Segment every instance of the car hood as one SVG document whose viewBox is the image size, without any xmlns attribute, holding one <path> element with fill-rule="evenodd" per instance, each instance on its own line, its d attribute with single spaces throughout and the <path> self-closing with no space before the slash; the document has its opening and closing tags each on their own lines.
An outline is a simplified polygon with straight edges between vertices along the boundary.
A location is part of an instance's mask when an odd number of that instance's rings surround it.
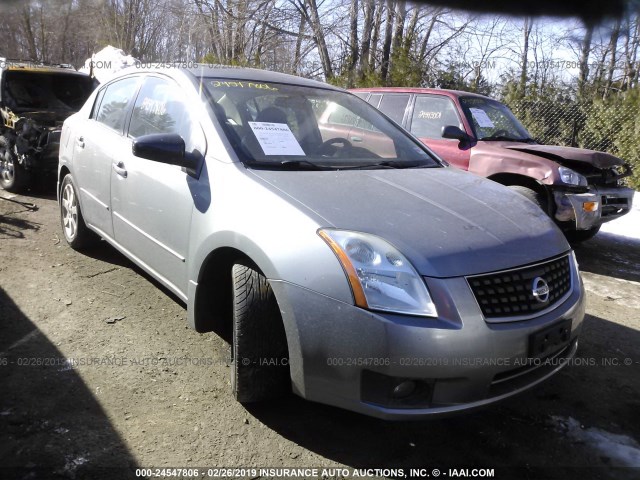
<svg viewBox="0 0 640 480">
<path fill-rule="evenodd" d="M 405 255 L 423 276 L 450 277 L 475 274 L 510 268 L 555 256 L 569 250 L 568 244 L 560 231 L 544 212 L 518 194 L 496 183 L 468 173 L 448 168 L 321 171 L 283 171 L 249 170 L 252 174 L 268 184 L 270 188 L 296 207 L 316 216 L 316 220 L 323 226 L 375 234 L 389 241 Z"/>
<path fill-rule="evenodd" d="M 603 169 L 623 165 L 625 162 L 621 159 L 608 153 L 579 148 L 560 146 L 543 145 L 522 143 L 513 143 L 501 142 L 501 147 L 543 157 L 557 162 L 561 164 L 565 161 L 584 163 L 592 165 L 597 168 Z"/>
<path fill-rule="evenodd" d="M 63 111 L 34 111 L 14 112 L 19 117 L 31 119 L 39 125 L 45 127 L 61 127 L 65 119 L 76 112 L 69 110 L 65 110 Z"/>
</svg>

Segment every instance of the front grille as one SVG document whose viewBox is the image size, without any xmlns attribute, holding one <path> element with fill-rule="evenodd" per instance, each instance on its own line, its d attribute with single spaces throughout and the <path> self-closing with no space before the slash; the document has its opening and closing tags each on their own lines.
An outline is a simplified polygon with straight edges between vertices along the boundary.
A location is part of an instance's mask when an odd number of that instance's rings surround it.
<svg viewBox="0 0 640 480">
<path fill-rule="evenodd" d="M 602 211 L 601 216 L 604 217 L 612 215 L 616 215 L 628 210 L 630 206 L 627 198 L 623 198 L 617 197 L 613 195 L 603 195 L 601 198 L 602 207 Z"/>
<path fill-rule="evenodd" d="M 472 290 L 485 318 L 497 318 L 527 316 L 533 315 L 552 306 L 563 298 L 571 290 L 571 276 L 569 255 L 542 263 L 511 270 L 475 276 L 467 277 L 468 282 Z M 534 296 L 534 282 L 539 277 L 545 282 L 537 282 L 535 286 L 548 285 L 548 298 L 544 295 Z"/>
</svg>

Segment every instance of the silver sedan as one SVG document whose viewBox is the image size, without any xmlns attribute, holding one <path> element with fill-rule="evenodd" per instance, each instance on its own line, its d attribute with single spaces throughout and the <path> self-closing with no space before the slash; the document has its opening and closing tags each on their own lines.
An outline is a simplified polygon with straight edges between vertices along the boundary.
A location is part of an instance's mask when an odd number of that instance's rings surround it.
<svg viewBox="0 0 640 480">
<path fill-rule="evenodd" d="M 575 354 L 584 311 L 584 292 L 573 253 L 558 228 L 532 202 L 491 181 L 450 168 L 407 132 L 363 100 L 333 86 L 286 75 L 247 69 L 205 67 L 191 70 L 129 70 L 98 87 L 80 111 L 65 121 L 61 140 L 58 189 L 62 228 L 67 242 L 75 249 L 87 248 L 102 237 L 188 304 L 189 325 L 199 332 L 215 332 L 231 344 L 233 396 L 243 403 L 264 400 L 292 391 L 304 398 L 387 419 L 419 418 L 476 408 L 512 395 L 553 376 Z"/>
</svg>

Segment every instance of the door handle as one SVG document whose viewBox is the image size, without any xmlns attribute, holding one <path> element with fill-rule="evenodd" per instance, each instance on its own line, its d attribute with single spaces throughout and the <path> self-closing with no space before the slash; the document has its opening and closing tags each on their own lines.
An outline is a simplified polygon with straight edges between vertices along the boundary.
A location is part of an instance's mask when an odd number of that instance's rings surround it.
<svg viewBox="0 0 640 480">
<path fill-rule="evenodd" d="M 81 136 L 76 139 L 76 143 L 79 148 L 84 148 L 85 146 L 84 138 Z"/>
<path fill-rule="evenodd" d="M 352 136 L 354 137 L 351 137 L 351 141 L 354 142 L 361 142 L 363 141 L 361 137 L 356 136 Z"/>
<path fill-rule="evenodd" d="M 127 171 L 124 167 L 124 163 L 123 162 L 119 162 L 116 164 L 112 164 L 113 169 L 116 173 L 124 178 L 127 178 Z"/>
</svg>

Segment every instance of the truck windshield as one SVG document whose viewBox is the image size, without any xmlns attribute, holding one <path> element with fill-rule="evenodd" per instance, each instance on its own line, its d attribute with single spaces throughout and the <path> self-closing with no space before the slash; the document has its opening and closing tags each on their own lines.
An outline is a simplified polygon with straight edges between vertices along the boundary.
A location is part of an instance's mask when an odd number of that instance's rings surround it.
<svg viewBox="0 0 640 480">
<path fill-rule="evenodd" d="M 277 83 L 267 83 L 250 81 L 208 78 L 203 82 L 212 98 L 212 107 L 229 140 L 241 161 L 252 167 L 302 169 L 385 168 L 437 167 L 442 165 L 427 150 L 365 101 L 351 94 L 334 90 Z"/>
<path fill-rule="evenodd" d="M 486 98 L 469 96 L 460 98 L 460 102 L 465 115 L 472 126 L 475 135 L 478 140 L 482 140 L 489 141 L 493 140 L 510 141 L 532 141 L 530 135 L 523 125 L 520 123 L 507 106 L 500 102 Z"/>
<path fill-rule="evenodd" d="M 65 111 L 74 112 L 80 109 L 94 88 L 93 80 L 88 76 L 70 73 L 58 73 L 30 71 L 6 71 L 6 79 L 3 86 L 4 103 L 13 111 L 17 113 L 37 110 L 42 111 Z"/>
</svg>

